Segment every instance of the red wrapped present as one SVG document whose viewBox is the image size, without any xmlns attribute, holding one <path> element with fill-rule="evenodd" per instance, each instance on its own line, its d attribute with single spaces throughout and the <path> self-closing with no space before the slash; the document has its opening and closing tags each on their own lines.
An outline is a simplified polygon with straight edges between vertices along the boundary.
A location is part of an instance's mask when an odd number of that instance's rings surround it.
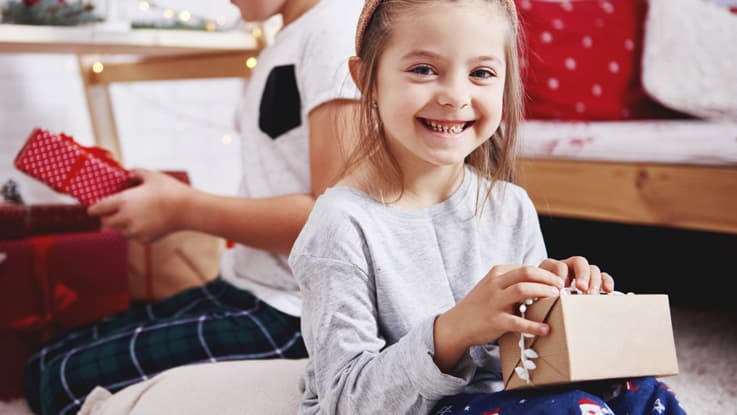
<svg viewBox="0 0 737 415">
<path fill-rule="evenodd" d="M 12 204 L 13 203 L 0 203 L 0 240 L 5 239 L 18 239 L 26 236 L 28 233 L 26 216 L 27 212 L 24 206 Z"/>
<path fill-rule="evenodd" d="M 111 194 L 121 191 L 133 184 L 129 176 L 129 172 L 120 166 L 105 149 L 97 147 L 86 147 L 79 144 L 71 137 L 63 133 L 55 134 L 43 129 L 35 128 L 16 157 L 14 163 L 18 169 L 47 184 L 56 191 L 73 196 L 84 205 L 90 205 Z"/>
<path fill-rule="evenodd" d="M 28 205 L 28 224 L 30 235 L 36 235 L 51 234 L 99 230 L 101 226 L 100 218 L 95 216 L 91 216 L 87 214 L 87 207 L 79 204 L 40 204 L 36 205 Z"/>
<path fill-rule="evenodd" d="M 0 399 L 17 396 L 22 392 L 22 365 L 29 353 L 43 342 L 74 327 L 91 322 L 127 309 L 129 305 L 127 278 L 127 241 L 115 231 L 101 231 L 42 236 L 10 241 L 0 241 L 0 367 L 5 368 L 0 385 Z"/>
<path fill-rule="evenodd" d="M 78 204 L 53 204 L 31 205 L 17 205 L 3 202 L 0 206 L 0 240 L 17 239 L 35 235 L 53 234 L 69 232 L 75 232 L 99 230 L 101 226 L 99 217 L 89 216 L 86 211 L 88 207 Z"/>
<path fill-rule="evenodd" d="M 24 392 L 22 382 L 26 357 L 30 356 L 38 342 L 28 336 L 14 335 L 0 332 L 0 364 L 3 374 L 0 378 L 0 400 L 8 400 L 23 396 Z"/>
</svg>

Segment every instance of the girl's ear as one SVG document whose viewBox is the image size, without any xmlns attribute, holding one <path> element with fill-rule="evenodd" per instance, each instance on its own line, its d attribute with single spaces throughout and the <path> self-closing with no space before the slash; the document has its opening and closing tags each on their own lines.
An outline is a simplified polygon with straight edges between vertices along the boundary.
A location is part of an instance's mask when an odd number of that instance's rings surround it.
<svg viewBox="0 0 737 415">
<path fill-rule="evenodd" d="M 348 61 L 349 71 L 354 82 L 357 87 L 361 93 L 365 93 L 361 89 L 362 86 L 360 82 L 361 77 L 362 63 L 363 63 L 360 58 L 356 56 L 351 56 Z"/>
</svg>

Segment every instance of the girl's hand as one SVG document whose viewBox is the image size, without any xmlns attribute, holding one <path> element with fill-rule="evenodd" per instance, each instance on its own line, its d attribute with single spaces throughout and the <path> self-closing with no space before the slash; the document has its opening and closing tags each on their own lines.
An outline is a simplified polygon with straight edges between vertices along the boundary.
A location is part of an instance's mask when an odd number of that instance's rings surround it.
<svg viewBox="0 0 737 415">
<path fill-rule="evenodd" d="M 182 216 L 184 203 L 192 188 L 177 180 L 163 173 L 145 170 L 135 170 L 131 172 L 132 178 L 141 183 L 134 187 L 105 198 L 89 208 L 88 213 L 94 216 L 100 216 L 103 228 L 113 229 L 118 231 L 126 237 L 138 240 L 145 243 L 154 241 L 173 231 L 177 230 L 184 226 Z"/>
<path fill-rule="evenodd" d="M 497 339 L 506 332 L 523 332 L 538 335 L 547 335 L 550 327 L 544 323 L 527 320 L 517 314 L 518 305 L 531 298 L 556 297 L 564 286 L 564 280 L 555 273 L 542 267 L 513 265 L 503 265 L 494 267 L 459 303 L 436 319 L 434 328 L 435 354 L 435 362 L 441 370 L 446 371 L 452 369 L 469 346 L 486 344 Z"/>
<path fill-rule="evenodd" d="M 602 292 L 611 293 L 614 289 L 614 280 L 607 272 L 601 272 L 598 266 L 590 264 L 586 258 L 579 256 L 574 256 L 563 260 L 545 259 L 540 265 L 540 267 L 554 273 L 565 281 L 565 285 L 569 286 L 572 280 L 575 279 L 575 287 L 587 294 L 598 294 Z"/>
</svg>

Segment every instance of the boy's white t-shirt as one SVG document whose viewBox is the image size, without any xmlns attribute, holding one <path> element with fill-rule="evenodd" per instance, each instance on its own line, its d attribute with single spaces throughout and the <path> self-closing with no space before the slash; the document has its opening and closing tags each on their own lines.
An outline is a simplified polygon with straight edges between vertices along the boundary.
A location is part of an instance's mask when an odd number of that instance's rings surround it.
<svg viewBox="0 0 737 415">
<path fill-rule="evenodd" d="M 348 72 L 348 58 L 354 54 L 354 35 L 359 14 L 363 4 L 363 0 L 323 0 L 277 33 L 273 43 L 259 54 L 256 67 L 246 84 L 238 115 L 237 125 L 242 137 L 242 177 L 239 192 L 240 197 L 264 198 L 288 194 L 310 192 L 309 137 L 308 113 L 319 105 L 335 99 L 358 99 L 359 94 Z M 276 309 L 294 316 L 301 314 L 301 299 L 298 286 L 293 277 L 285 255 L 265 251 L 238 244 L 225 252 L 221 260 L 221 272 L 224 279 L 238 287 L 249 291 Z"/>
</svg>

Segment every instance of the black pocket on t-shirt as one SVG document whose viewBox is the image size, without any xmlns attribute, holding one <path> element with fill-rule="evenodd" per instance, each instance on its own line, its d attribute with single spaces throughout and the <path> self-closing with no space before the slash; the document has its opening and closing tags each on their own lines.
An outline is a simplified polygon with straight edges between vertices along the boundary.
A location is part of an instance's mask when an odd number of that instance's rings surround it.
<svg viewBox="0 0 737 415">
<path fill-rule="evenodd" d="M 259 128 L 274 140 L 283 134 L 301 125 L 301 109 L 300 96 L 296 81 L 294 64 L 274 67 L 268 76 L 260 103 Z"/>
</svg>

